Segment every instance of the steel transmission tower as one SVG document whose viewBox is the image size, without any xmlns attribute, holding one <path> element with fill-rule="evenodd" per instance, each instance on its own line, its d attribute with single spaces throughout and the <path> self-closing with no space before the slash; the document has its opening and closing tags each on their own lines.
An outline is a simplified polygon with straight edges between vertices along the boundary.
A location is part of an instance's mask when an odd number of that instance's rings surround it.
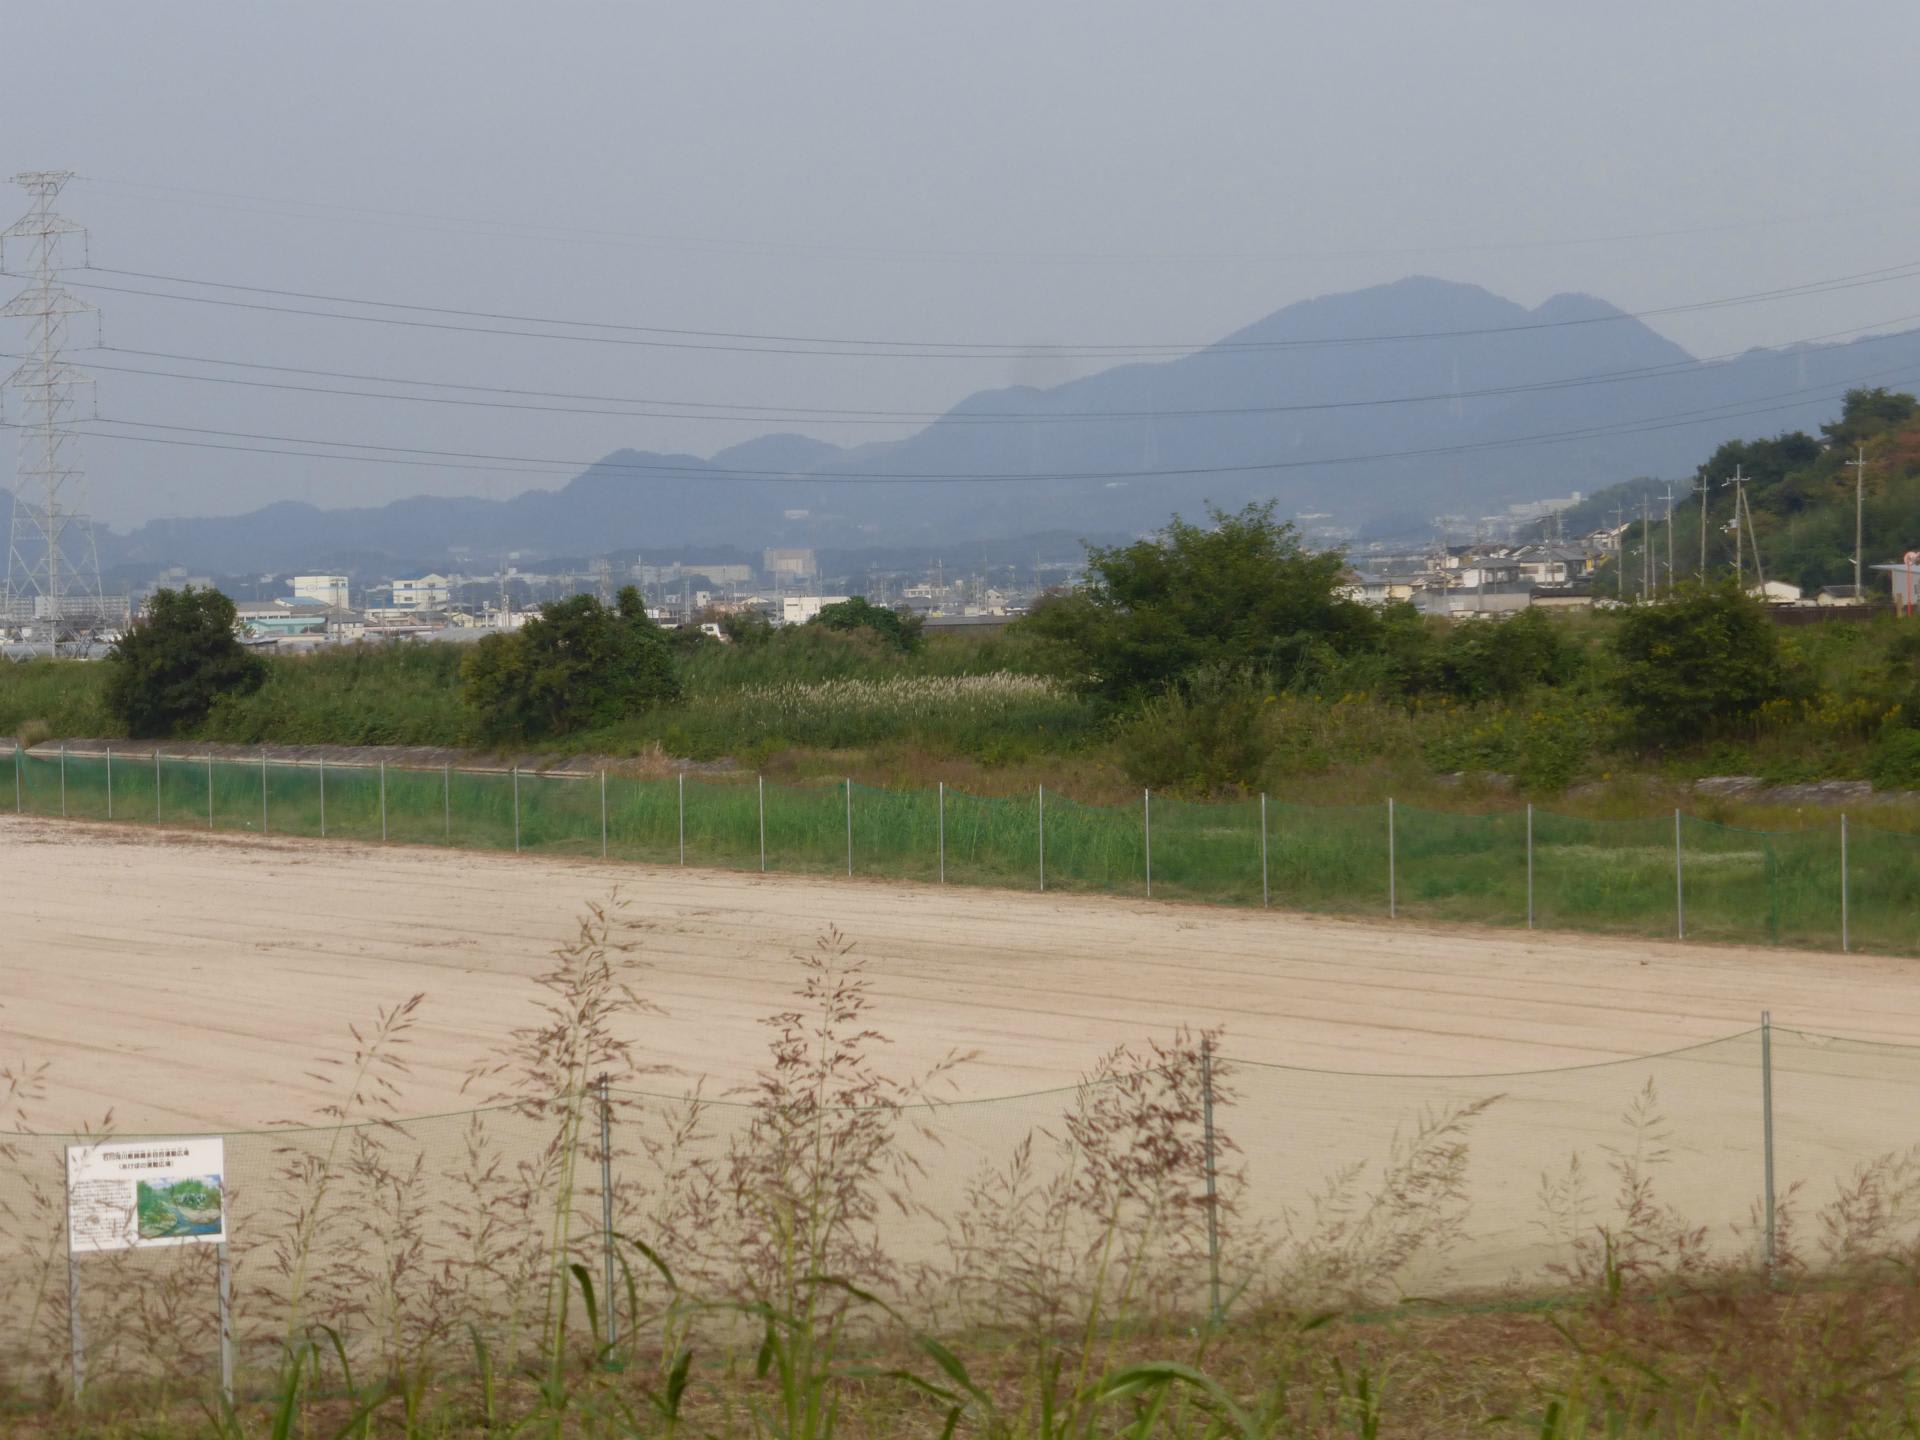
<svg viewBox="0 0 1920 1440">
<path fill-rule="evenodd" d="M 70 426 L 92 416 L 91 378 L 66 360 L 71 321 L 97 313 L 58 284 L 59 264 L 76 250 L 85 265 L 85 228 L 53 212 L 52 205 L 72 173 L 42 171 L 13 176 L 32 198 L 29 214 L 0 234 L 0 271 L 25 277 L 29 284 L 0 310 L 0 314 L 30 322 L 26 357 L 1 384 L 14 397 L 9 418 L 21 429 L 19 457 L 8 551 L 5 615 L 15 623 L 47 623 L 56 657 L 65 639 L 97 631 L 107 620 L 78 437 Z"/>
</svg>

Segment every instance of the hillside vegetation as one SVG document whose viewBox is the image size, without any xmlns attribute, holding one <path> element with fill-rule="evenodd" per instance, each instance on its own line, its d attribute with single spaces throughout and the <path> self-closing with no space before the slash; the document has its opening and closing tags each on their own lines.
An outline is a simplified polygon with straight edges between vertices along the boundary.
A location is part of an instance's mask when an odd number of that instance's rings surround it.
<svg viewBox="0 0 1920 1440">
<path fill-rule="evenodd" d="M 1724 443 L 1696 469 L 1691 485 L 1676 485 L 1671 543 L 1676 575 L 1698 579 L 1702 569 L 1701 486 L 1706 486 L 1705 574 L 1731 574 L 1737 559 L 1750 582 L 1758 574 L 1797 585 L 1811 595 L 1823 586 L 1852 585 L 1856 511 L 1856 460 L 1865 460 L 1860 526 L 1864 566 L 1893 562 L 1920 543 L 1920 400 L 1882 388 L 1849 391 L 1840 418 L 1811 433 L 1794 429 L 1772 437 Z M 1569 530 L 1638 518 L 1645 499 L 1652 519 L 1645 535 L 1636 523 L 1627 534 L 1627 551 L 1612 588 L 1635 595 L 1642 574 L 1641 549 L 1646 543 L 1663 574 L 1669 552 L 1663 482 L 1637 480 L 1596 493 L 1563 522 Z M 1733 476 L 1742 475 L 1752 522 L 1742 522 L 1736 555 Z M 1863 580 L 1880 597 L 1887 595 L 1884 575 L 1867 568 Z"/>
</svg>

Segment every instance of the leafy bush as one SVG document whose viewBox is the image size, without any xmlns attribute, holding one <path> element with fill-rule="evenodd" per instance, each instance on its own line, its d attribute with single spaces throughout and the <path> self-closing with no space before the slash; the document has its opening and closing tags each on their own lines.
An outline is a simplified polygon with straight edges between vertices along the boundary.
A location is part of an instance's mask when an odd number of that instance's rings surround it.
<svg viewBox="0 0 1920 1440">
<path fill-rule="evenodd" d="M 1509 774 L 1528 790 L 1549 793 L 1563 790 L 1587 770 L 1615 717 L 1586 698 L 1546 692 L 1526 706 L 1492 705 L 1459 711 L 1456 722 L 1429 740 L 1426 753 L 1430 764 L 1442 771 L 1491 771 Z"/>
<path fill-rule="evenodd" d="M 1567 638 L 1563 628 L 1541 611 L 1530 609 L 1502 622 L 1473 621 L 1454 626 L 1436 650 L 1437 687 L 1462 700 L 1513 699 L 1537 685 L 1558 685 L 1575 677 L 1584 658 Z"/>
<path fill-rule="evenodd" d="M 1365 608 L 1335 594 L 1346 563 L 1338 553 L 1307 551 L 1291 525 L 1275 522 L 1272 502 L 1229 513 L 1210 509 L 1211 526 L 1198 526 L 1175 517 L 1162 535 L 1123 547 L 1088 549 L 1090 579 L 1085 589 L 1043 601 L 1022 626 L 1062 647 L 1087 690 L 1111 702 L 1135 701 L 1210 671 L 1261 673 L 1288 683 L 1311 647 L 1321 643 L 1340 653 L 1367 648 L 1380 622 Z"/>
<path fill-rule="evenodd" d="M 367 643 L 269 659 L 263 686 L 245 695 L 226 695 L 217 700 L 200 732 L 204 738 L 239 744 L 453 745 L 465 742 L 472 721 L 460 700 L 459 675 L 465 648 L 451 644 L 388 644 Z"/>
<path fill-rule="evenodd" d="M 1895 726 L 1887 728 L 1878 739 L 1868 760 L 1868 776 L 1876 790 L 1920 789 L 1920 730 Z"/>
<path fill-rule="evenodd" d="M 1788 692 L 1790 676 L 1778 637 L 1763 605 L 1730 584 L 1685 589 L 1673 601 L 1632 609 L 1622 619 L 1612 645 L 1620 666 L 1613 685 L 1636 738 L 1655 745 L 1696 743 L 1750 719 L 1768 701 Z"/>
<path fill-rule="evenodd" d="M 680 688 L 666 638 L 646 614 L 636 589 L 622 589 L 616 610 L 610 611 L 593 595 L 578 595 L 546 606 L 516 632 L 486 637 L 462 666 L 464 696 L 490 739 L 525 739 L 608 725 L 653 706 L 680 698 Z"/>
<path fill-rule="evenodd" d="M 775 632 L 769 618 L 757 611 L 736 611 L 721 615 L 718 621 L 722 634 L 728 642 L 749 647 L 763 645 L 771 640 Z"/>
<path fill-rule="evenodd" d="M 240 645 L 234 602 L 216 590 L 188 586 L 179 592 L 162 588 L 108 656 L 107 707 L 129 735 L 138 738 L 168 738 L 200 724 L 221 695 L 245 694 L 259 688 L 267 674 L 263 661 Z"/>
<path fill-rule="evenodd" d="M 872 631 L 903 652 L 911 652 L 919 648 L 922 637 L 923 621 L 920 616 L 873 604 L 863 596 L 855 597 L 823 607 L 810 624 L 832 631 Z"/>
<path fill-rule="evenodd" d="M 1245 674 L 1211 671 L 1196 677 L 1184 691 L 1174 689 L 1147 701 L 1115 734 L 1124 772 L 1139 785 L 1209 793 L 1250 786 L 1257 782 L 1271 748 L 1262 719 L 1275 697 Z"/>
<path fill-rule="evenodd" d="M 1331 701 L 1312 695 L 1275 695 L 1246 675 L 1203 673 L 1187 691 L 1172 690 L 1144 704 L 1114 732 L 1114 746 L 1124 770 L 1136 784 L 1203 794 L 1256 789 L 1281 790 L 1287 778 L 1419 752 L 1422 731 L 1451 722 L 1452 715 L 1436 711 L 1420 715 L 1399 703 L 1354 693 Z"/>
</svg>

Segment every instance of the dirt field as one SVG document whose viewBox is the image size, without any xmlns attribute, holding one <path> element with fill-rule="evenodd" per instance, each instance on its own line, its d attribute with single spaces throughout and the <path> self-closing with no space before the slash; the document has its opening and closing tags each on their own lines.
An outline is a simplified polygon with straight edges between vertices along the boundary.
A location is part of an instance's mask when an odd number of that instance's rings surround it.
<svg viewBox="0 0 1920 1440">
<path fill-rule="evenodd" d="M 1190 1025 L 1224 1024 L 1234 1056 L 1299 1066 L 1406 1074 L 1461 1074 L 1574 1065 L 1664 1050 L 1746 1029 L 1768 1007 L 1779 1024 L 1871 1040 L 1920 1043 L 1920 989 L 1912 961 L 1336 920 L 1112 900 L 626 866 L 414 849 L 168 833 L 0 817 L 0 1062 L 51 1061 L 60 1121 L 75 1127 L 113 1110 L 122 1130 L 239 1127 L 311 1118 L 321 1090 L 305 1076 L 314 1057 L 343 1053 L 351 1025 L 418 991 L 426 994 L 404 1108 L 420 1114 L 462 1108 L 461 1076 L 504 1030 L 532 1017 L 531 976 L 586 902 L 620 888 L 651 971 L 643 988 L 668 1012 L 635 1038 L 683 1078 L 704 1074 L 721 1088 L 748 1078 L 764 1052 L 759 1017 L 779 1008 L 797 972 L 789 957 L 832 923 L 857 940 L 874 976 L 882 1026 L 908 1066 L 957 1048 L 981 1052 L 960 1080 L 966 1096 L 1000 1095 L 1071 1083 L 1105 1047 Z"/>
</svg>

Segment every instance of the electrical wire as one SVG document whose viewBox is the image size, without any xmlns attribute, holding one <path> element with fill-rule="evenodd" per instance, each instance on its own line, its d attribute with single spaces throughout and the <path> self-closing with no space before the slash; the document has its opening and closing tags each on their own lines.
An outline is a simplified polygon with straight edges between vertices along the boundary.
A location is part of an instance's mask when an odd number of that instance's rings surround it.
<svg viewBox="0 0 1920 1440">
<path fill-rule="evenodd" d="M 1701 312 L 1824 294 L 1920 277 L 1920 260 L 1757 292 L 1642 310 L 1503 326 L 1265 341 L 1159 342 L 1109 346 L 1002 342 L 935 342 L 681 329 L 616 322 L 584 321 L 371 299 L 101 267 L 77 267 L 91 273 L 283 298 L 501 322 L 497 325 L 472 325 L 391 315 L 371 315 L 168 292 L 87 281 L 72 281 L 77 288 L 203 305 L 433 330 L 661 349 L 852 358 L 1009 360 L 1037 357 L 1135 359 L 1182 355 L 1305 350 L 1517 334 Z M 564 326 L 593 333 L 508 328 L 504 325 Z"/>
<path fill-rule="evenodd" d="M 1507 397 L 1653 379 L 1689 373 L 1752 353 L 1746 351 L 1552 380 L 1384 397 L 1262 405 L 1105 411 L 951 412 L 871 411 L 781 407 L 702 405 L 698 411 L 658 408 L 702 403 L 481 386 L 226 360 L 218 358 L 100 346 L 98 352 L 382 384 L 464 390 L 521 397 L 515 400 L 481 399 L 353 389 L 91 362 L 88 368 L 104 372 L 286 392 L 534 413 L 707 421 L 785 423 L 809 421 L 843 425 L 894 426 L 917 421 L 931 428 L 1072 423 L 1123 423 L 1329 412 Z M 1855 344 L 1885 343 L 1909 332 L 1875 335 L 1860 332 L 1920 321 L 1919 313 L 1787 342 L 1786 346 L 1819 343 L 1841 335 L 1856 335 Z M 595 402 L 579 405 L 524 403 L 535 398 Z M 1788 360 L 1784 345 L 1771 358 Z"/>
<path fill-rule="evenodd" d="M 1700 225 L 1524 240 L 1502 240 L 1385 247 L 1311 250 L 1258 250 L 1079 251 L 944 249 L 833 244 L 754 238 L 645 232 L 363 206 L 80 174 L 75 182 L 140 202 L 198 206 L 227 213 L 252 213 L 299 220 L 389 225 L 397 222 L 438 233 L 469 233 L 496 239 L 519 239 L 621 248 L 699 248 L 808 257 L 892 261 L 1067 264 L 1288 263 L 1560 249 L 1746 232 L 1810 223 L 1830 223 L 1907 207 L 1874 206 L 1757 217 Z"/>
<path fill-rule="evenodd" d="M 522 456 L 372 444 L 117 419 L 87 423 L 210 437 L 214 441 L 172 440 L 164 436 L 127 436 L 95 429 L 86 432 L 101 438 L 261 453 L 297 454 L 303 457 L 493 470 L 532 467 L 524 473 L 577 473 L 593 470 L 717 481 L 736 480 L 779 483 L 917 484 L 954 482 L 994 484 L 1169 479 L 1307 469 L 1491 451 L 1685 427 L 1709 419 L 1728 419 L 1792 408 L 1838 397 L 1864 381 L 1920 373 L 1920 366 L 1902 365 L 1851 377 L 1836 391 L 1831 383 L 1738 402 L 1601 425 L 1504 439 L 1312 459 L 1286 458 L 1230 465 L 1005 474 L 813 471 L 798 475 L 784 471 L 714 467 L 703 462 L 685 465 Z M 296 452 L 263 447 L 292 445 L 328 448 Z M 227 444 L 236 440 L 262 443 L 258 446 Z M 331 454 L 331 449 L 363 453 Z"/>
</svg>

